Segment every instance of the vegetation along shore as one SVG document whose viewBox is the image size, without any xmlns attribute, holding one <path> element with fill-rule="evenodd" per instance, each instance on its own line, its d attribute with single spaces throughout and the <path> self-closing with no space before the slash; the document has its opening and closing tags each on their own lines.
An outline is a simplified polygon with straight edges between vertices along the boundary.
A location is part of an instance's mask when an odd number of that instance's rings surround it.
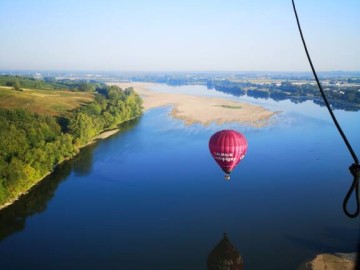
<svg viewBox="0 0 360 270">
<path fill-rule="evenodd" d="M 8 76 L 0 76 L 0 138 L 0 198 L 0 209 L 11 204 L 50 173 L 60 163 L 75 156 L 81 148 L 97 139 L 106 137 L 114 133 L 119 124 L 138 117 L 142 114 L 142 99 L 130 88 L 124 90 L 116 86 L 108 86 L 104 84 L 92 82 L 63 80 L 59 81 L 52 78 L 45 80 L 35 80 L 31 78 Z"/>
</svg>

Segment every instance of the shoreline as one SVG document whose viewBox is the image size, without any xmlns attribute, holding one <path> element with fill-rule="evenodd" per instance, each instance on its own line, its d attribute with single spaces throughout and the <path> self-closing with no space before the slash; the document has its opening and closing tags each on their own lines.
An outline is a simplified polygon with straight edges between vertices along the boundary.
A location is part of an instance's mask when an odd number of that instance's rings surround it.
<svg viewBox="0 0 360 270">
<path fill-rule="evenodd" d="M 67 158 L 56 164 L 54 168 L 58 166 L 64 162 L 72 159 L 78 155 L 82 148 L 84 148 L 89 145 L 93 144 L 99 141 L 110 137 L 115 134 L 119 132 L 120 128 L 117 128 L 109 130 L 105 130 L 101 132 L 93 138 L 92 139 L 92 140 L 85 144 L 79 147 L 78 152 L 71 157 Z M 9 201 L 0 206 L 0 211 L 10 206 L 20 199 L 24 195 L 31 191 L 32 189 L 54 171 L 50 171 L 45 174 L 25 191 L 20 193 L 13 198 Z M 120 124 L 120 125 L 126 122 L 125 120 L 124 122 Z M 128 121 L 129 121 L 134 119 L 129 119 Z"/>
<path fill-rule="evenodd" d="M 169 113 L 172 117 L 183 121 L 185 125 L 200 124 L 206 126 L 212 123 L 218 124 L 235 123 L 245 124 L 254 127 L 259 128 L 267 125 L 271 123 L 274 117 L 278 112 L 268 110 L 261 106 L 217 97 L 206 97 L 187 94 L 158 92 L 151 88 L 156 87 L 159 83 L 153 83 L 137 82 L 135 83 L 106 83 L 109 85 L 115 85 L 123 89 L 131 87 L 140 95 L 143 100 L 143 106 L 145 111 L 155 108 L 166 106 L 172 106 L 171 112 Z"/>
</svg>

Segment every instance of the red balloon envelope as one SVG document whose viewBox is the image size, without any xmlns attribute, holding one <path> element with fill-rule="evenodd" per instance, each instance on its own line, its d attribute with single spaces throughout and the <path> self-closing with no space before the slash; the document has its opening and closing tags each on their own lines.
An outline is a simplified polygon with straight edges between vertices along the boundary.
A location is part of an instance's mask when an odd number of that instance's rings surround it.
<svg viewBox="0 0 360 270">
<path fill-rule="evenodd" d="M 224 130 L 214 133 L 209 141 L 209 147 L 211 154 L 215 160 L 226 174 L 225 177 L 226 179 L 230 179 L 229 175 L 231 172 L 244 157 L 247 151 L 248 145 L 245 137 L 240 133 L 236 131 L 232 130 Z"/>
</svg>

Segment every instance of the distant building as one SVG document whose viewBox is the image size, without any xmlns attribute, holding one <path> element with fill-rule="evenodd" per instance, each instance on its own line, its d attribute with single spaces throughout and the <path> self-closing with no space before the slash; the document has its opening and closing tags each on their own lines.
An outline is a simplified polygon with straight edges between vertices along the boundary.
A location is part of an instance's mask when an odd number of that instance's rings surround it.
<svg viewBox="0 0 360 270">
<path fill-rule="evenodd" d="M 41 73 L 37 72 L 36 72 L 34 76 L 33 75 L 34 79 L 42 79 L 43 77 Z"/>
</svg>

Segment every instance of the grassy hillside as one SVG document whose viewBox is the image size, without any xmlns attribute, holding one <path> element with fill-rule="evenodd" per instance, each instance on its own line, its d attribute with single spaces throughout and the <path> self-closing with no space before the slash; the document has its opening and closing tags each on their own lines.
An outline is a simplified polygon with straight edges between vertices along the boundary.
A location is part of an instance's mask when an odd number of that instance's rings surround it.
<svg viewBox="0 0 360 270">
<path fill-rule="evenodd" d="M 0 75 L 0 86 L 13 86 L 17 83 L 22 88 L 33 89 L 56 90 L 63 90 L 68 89 L 75 90 L 79 90 L 79 85 L 88 83 L 84 81 L 72 80 L 57 80 L 52 77 L 47 77 L 43 79 L 37 79 L 29 77 L 20 76 L 4 75 Z"/>
<path fill-rule="evenodd" d="M 63 90 L 39 90 L 22 88 L 24 91 L 15 91 L 12 87 L 0 86 L 0 108 L 9 109 L 25 109 L 32 112 L 40 114 L 68 116 L 69 112 L 77 108 L 86 103 L 91 102 L 94 98 L 94 94 L 87 92 L 75 92 Z"/>
</svg>

